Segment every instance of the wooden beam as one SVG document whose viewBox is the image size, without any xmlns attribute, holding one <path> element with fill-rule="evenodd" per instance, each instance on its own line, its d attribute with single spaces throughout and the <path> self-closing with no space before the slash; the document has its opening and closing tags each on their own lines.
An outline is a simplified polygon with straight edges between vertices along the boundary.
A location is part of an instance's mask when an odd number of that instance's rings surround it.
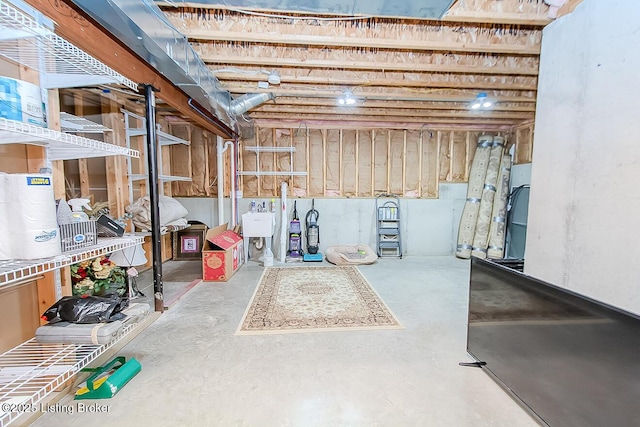
<svg viewBox="0 0 640 427">
<path fill-rule="evenodd" d="M 212 54 L 201 52 L 201 59 L 207 64 L 219 64 L 223 66 L 236 65 L 251 65 L 261 67 L 284 67 L 317 69 L 342 69 L 365 70 L 404 71 L 438 73 L 469 74 L 512 75 L 538 76 L 538 69 L 527 67 L 480 66 L 468 65 L 427 64 L 411 62 L 385 62 L 369 61 L 306 59 L 279 58 Z"/>
<path fill-rule="evenodd" d="M 176 87 L 158 71 L 141 59 L 112 35 L 96 23 L 70 0 L 57 1 L 41 0 L 25 0 L 32 6 L 57 23 L 55 31 L 68 41 L 133 81 L 152 85 L 160 91 L 158 96 L 182 114 L 192 119 L 202 127 L 224 137 L 229 138 L 234 136 L 233 130 L 218 118 L 212 122 L 196 112 L 189 104 L 190 97 Z"/>
<path fill-rule="evenodd" d="M 390 110 L 394 109 L 429 110 L 462 110 L 469 111 L 469 102 L 427 102 L 414 100 L 400 101 L 367 99 L 364 103 L 360 104 L 357 108 L 382 108 Z M 251 110 L 254 111 L 268 111 L 277 107 L 304 106 L 313 106 L 338 108 L 339 107 L 335 99 L 331 98 L 303 98 L 287 96 L 278 98 L 272 103 L 265 103 Z M 494 104 L 491 111 L 535 112 L 535 106 L 530 103 L 522 104 L 524 105 L 502 102 Z"/>
<path fill-rule="evenodd" d="M 258 113 L 278 113 L 285 114 L 289 113 L 298 114 L 326 114 L 345 115 L 349 116 L 354 115 L 387 116 L 414 117 L 438 117 L 467 118 L 488 118 L 517 119 L 524 120 L 533 118 L 534 113 L 518 112 L 496 112 L 492 110 L 476 111 L 469 110 L 437 111 L 417 109 L 400 110 L 377 108 L 364 108 L 365 100 L 364 106 L 352 107 L 290 107 L 278 105 L 264 105 L 257 109 L 251 112 L 251 116 Z"/>
<path fill-rule="evenodd" d="M 349 78 L 340 78 L 328 72 L 326 76 L 308 76 L 286 75 L 281 76 L 281 83 L 288 84 L 338 85 L 359 86 L 366 84 L 367 86 L 388 87 L 448 88 L 463 89 L 501 90 L 520 91 L 537 91 L 537 83 L 534 78 L 530 83 L 505 83 L 498 81 L 489 81 L 485 78 L 479 78 L 475 77 L 473 81 L 465 81 L 460 77 L 456 76 L 444 81 L 433 80 L 429 74 L 412 74 L 416 79 L 405 79 L 400 76 L 386 78 L 381 75 L 375 79 L 367 78 L 367 76 L 361 76 Z M 224 85 L 230 82 L 258 82 L 267 80 L 265 75 L 250 75 L 241 73 L 221 72 L 215 75 Z"/>
<path fill-rule="evenodd" d="M 469 118 L 437 118 L 413 117 L 403 117 L 398 119 L 398 122 L 409 123 L 466 123 L 475 123 L 514 125 L 518 123 L 518 119 L 494 119 L 485 117 Z M 316 114 L 292 114 L 288 116 L 284 116 L 279 113 L 265 113 L 258 112 L 250 114 L 253 119 L 275 119 L 279 120 L 294 119 L 301 121 L 310 119 L 313 120 L 339 120 L 340 116 L 336 115 Z M 349 118 L 356 121 L 383 122 L 393 122 L 390 120 L 382 121 L 380 116 L 360 115 L 354 115 Z"/>
<path fill-rule="evenodd" d="M 463 11 L 465 12 L 449 13 L 442 17 L 442 21 L 447 22 L 473 23 L 486 24 L 495 24 L 518 25 L 526 26 L 543 27 L 553 21 L 544 15 L 536 14 L 502 13 L 479 11 Z"/>
<path fill-rule="evenodd" d="M 579 4 L 581 4 L 583 0 L 569 0 L 558 10 L 557 17 L 560 17 L 568 14 L 573 12 Z"/>
<path fill-rule="evenodd" d="M 384 121 L 378 118 L 374 121 L 345 120 L 334 116 L 332 120 L 296 119 L 287 119 L 282 117 L 274 119 L 254 119 L 255 126 L 268 127 L 280 127 L 287 126 L 289 127 L 308 126 L 314 129 L 358 129 L 367 130 L 384 128 L 389 129 L 414 129 L 419 130 L 427 124 L 440 130 L 457 130 L 472 131 L 495 132 L 507 132 L 514 128 L 512 124 L 495 124 L 483 122 L 471 123 L 448 122 L 435 124 L 427 123 L 424 120 L 420 122 Z"/>
<path fill-rule="evenodd" d="M 411 89 L 403 90 L 389 90 L 389 88 L 382 88 L 378 91 L 373 91 L 371 87 L 367 90 L 355 90 L 353 95 L 357 98 L 362 98 L 378 100 L 390 100 L 394 101 L 403 100 L 411 100 L 437 102 L 470 102 L 476 95 L 467 90 L 460 91 L 452 89 L 445 89 L 439 93 L 435 91 L 427 89 L 423 90 Z M 277 97 L 284 96 L 337 98 L 343 94 L 343 89 L 322 89 L 308 86 L 295 89 L 289 88 L 271 87 L 267 89 L 261 89 L 251 85 L 244 85 L 236 84 L 234 85 L 225 85 L 225 89 L 233 93 L 272 93 Z M 490 93 L 488 95 L 497 103 L 505 102 L 510 103 L 535 103 L 536 99 L 534 95 L 528 96 L 513 96 L 499 95 L 495 96 Z"/>
<path fill-rule="evenodd" d="M 547 15 L 549 7 L 541 1 L 501 0 L 487 0 L 468 2 L 463 0 L 459 1 L 454 1 L 452 5 L 442 18 L 442 21 L 451 22 L 510 25 L 531 26 L 543 27 L 552 21 Z"/>
<path fill-rule="evenodd" d="M 184 29 L 184 34 L 191 40 L 212 40 L 230 41 L 238 43 L 253 43 L 298 46 L 328 46 L 353 47 L 371 49 L 387 49 L 417 51 L 429 51 L 495 53 L 523 56 L 536 56 L 540 54 L 540 45 L 520 45 L 499 43 L 447 42 L 424 40 L 417 41 L 363 37 L 343 37 L 295 34 L 282 34 L 259 32 L 247 32 L 193 29 Z"/>
</svg>

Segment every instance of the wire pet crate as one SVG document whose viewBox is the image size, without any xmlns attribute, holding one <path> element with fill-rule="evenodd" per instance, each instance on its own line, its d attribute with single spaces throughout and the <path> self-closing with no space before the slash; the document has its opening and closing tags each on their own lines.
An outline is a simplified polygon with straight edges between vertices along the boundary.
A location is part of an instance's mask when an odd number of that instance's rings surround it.
<svg viewBox="0 0 640 427">
<path fill-rule="evenodd" d="M 96 221 L 94 220 L 90 220 L 88 221 L 77 222 L 73 223 L 60 225 L 61 245 L 63 252 L 71 251 L 77 249 L 97 244 Z"/>
</svg>

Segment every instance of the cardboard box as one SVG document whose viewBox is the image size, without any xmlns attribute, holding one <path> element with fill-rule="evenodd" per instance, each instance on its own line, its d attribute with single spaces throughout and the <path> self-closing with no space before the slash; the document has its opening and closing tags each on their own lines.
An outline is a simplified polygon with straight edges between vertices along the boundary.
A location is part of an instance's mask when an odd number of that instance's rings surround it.
<svg viewBox="0 0 640 427">
<path fill-rule="evenodd" d="M 242 264 L 243 242 L 242 238 L 231 230 L 227 230 L 228 224 L 224 224 L 207 231 L 202 253 L 203 281 L 225 281 L 229 280 Z"/>
<path fill-rule="evenodd" d="M 206 232 L 208 228 L 205 224 L 192 224 L 186 229 L 173 232 L 173 260 L 201 260 L 202 256 L 202 251 L 206 237 Z"/>
</svg>

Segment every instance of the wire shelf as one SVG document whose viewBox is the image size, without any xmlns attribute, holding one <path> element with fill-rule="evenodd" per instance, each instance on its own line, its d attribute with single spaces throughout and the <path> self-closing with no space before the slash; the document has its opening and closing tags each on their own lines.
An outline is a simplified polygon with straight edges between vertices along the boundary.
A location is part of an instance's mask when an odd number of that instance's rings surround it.
<svg viewBox="0 0 640 427">
<path fill-rule="evenodd" d="M 27 144 L 44 145 L 48 147 L 48 159 L 53 160 L 66 160 L 93 157 L 102 157 L 112 155 L 123 155 L 136 158 L 140 157 L 139 151 L 96 140 L 68 134 L 26 123 L 0 118 L 0 144 L 20 143 Z"/>
<path fill-rule="evenodd" d="M 0 427 L 5 427 L 27 412 L 35 412 L 39 409 L 38 404 L 48 395 L 58 389 L 71 379 L 82 369 L 88 365 L 127 335 L 143 322 L 144 318 L 139 321 L 125 326 L 119 334 L 110 342 L 102 345 L 78 344 L 40 343 L 34 338 L 0 355 Z"/>
<path fill-rule="evenodd" d="M 144 238 L 140 236 L 126 236 L 128 237 L 108 238 L 99 238 L 96 245 L 87 247 L 64 253 L 61 255 L 51 258 L 31 260 L 12 260 L 0 261 L 0 288 L 35 276 L 44 273 L 102 255 L 139 244 L 144 243 Z"/>
<path fill-rule="evenodd" d="M 8 2 L 0 1 L 0 54 L 14 61 L 39 71 L 44 74 L 41 82 L 45 88 L 73 87 L 84 86 L 90 84 L 113 83 L 121 84 L 137 91 L 137 84 L 123 76 L 57 35 L 50 30 L 15 8 Z"/>
<path fill-rule="evenodd" d="M 112 131 L 112 129 L 91 121 L 85 118 L 76 116 L 65 112 L 60 112 L 61 130 L 64 132 L 93 133 L 98 133 L 100 134 Z"/>
<path fill-rule="evenodd" d="M 107 84 L 114 83 L 126 86 L 137 92 L 138 85 L 59 36 L 7 2 L 0 0 L 0 55 L 41 72 L 41 85 L 46 88 L 78 87 L 99 84 Z"/>
</svg>

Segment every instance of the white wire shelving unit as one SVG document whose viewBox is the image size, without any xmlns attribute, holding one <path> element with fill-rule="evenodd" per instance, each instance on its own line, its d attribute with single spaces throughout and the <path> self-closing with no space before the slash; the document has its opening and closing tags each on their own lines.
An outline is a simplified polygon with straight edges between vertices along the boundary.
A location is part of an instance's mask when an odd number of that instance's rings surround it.
<svg viewBox="0 0 640 427">
<path fill-rule="evenodd" d="M 0 288 L 11 285 L 50 271 L 90 259 L 122 249 L 144 243 L 144 237 L 136 235 L 111 238 L 99 238 L 97 244 L 69 252 L 65 252 L 58 256 L 49 258 L 30 260 L 8 260 L 0 261 Z"/>
<path fill-rule="evenodd" d="M 293 171 L 294 159 L 293 153 L 296 153 L 296 148 L 292 146 L 243 146 L 244 150 L 256 154 L 256 161 L 257 169 L 254 171 L 239 171 L 236 173 L 240 176 L 257 176 L 255 177 L 264 176 L 305 176 L 309 173 L 305 171 Z M 290 159 L 291 171 L 264 171 L 260 169 L 260 153 L 290 153 Z"/>
<path fill-rule="evenodd" d="M 80 371 L 128 335 L 143 322 L 144 318 L 140 321 L 125 326 L 117 336 L 110 342 L 102 345 L 84 344 L 72 344 L 40 343 L 34 338 L 0 355 L 0 427 L 5 427 L 18 419 L 22 415 L 39 411 L 40 403 L 49 395 L 62 387 Z"/>
<path fill-rule="evenodd" d="M 18 121 L 0 118 L 0 144 L 27 144 L 42 145 L 47 147 L 47 159 L 52 160 L 65 160 L 94 157 L 101 157 L 115 155 L 122 155 L 135 158 L 141 157 L 139 151 L 96 140 L 57 131 Z"/>
<path fill-rule="evenodd" d="M 33 17 L 16 8 L 11 2 L 0 0 L 0 56 L 22 66 L 38 71 L 40 88 L 47 89 L 104 85 L 118 85 L 138 92 L 137 84 L 54 33 L 52 23 L 38 14 Z M 32 412 L 49 395 L 65 386 L 80 371 L 122 340 L 142 323 L 127 324 L 115 339 L 105 345 L 39 343 L 34 337 L 0 355 L 0 427 L 8 426 L 27 412 Z M 112 130 L 74 115 L 61 113 L 61 132 L 0 117 L 0 144 L 28 144 L 46 147 L 48 161 L 121 155 L 139 159 L 140 151 L 68 133 L 104 133 Z M 0 289 L 12 287 L 47 272 L 143 243 L 144 236 L 126 235 L 118 238 L 99 238 L 97 244 L 49 258 L 30 260 L 0 260 Z"/>
<path fill-rule="evenodd" d="M 117 84 L 125 86 L 137 92 L 138 85 L 61 37 L 55 34 L 52 30 L 21 11 L 8 2 L 0 0 L 0 55 L 40 72 L 40 85 L 45 89 L 87 86 L 101 84 Z"/>
<path fill-rule="evenodd" d="M 161 130 L 158 125 L 156 132 L 158 147 L 158 179 L 160 183 L 175 182 L 192 182 L 191 176 L 180 176 L 163 174 L 162 167 L 162 147 L 174 145 L 182 145 L 189 146 L 191 142 L 175 136 Z M 133 143 L 132 138 L 146 135 L 146 118 L 125 109 L 120 110 L 124 114 L 125 126 L 125 132 L 126 146 L 130 148 Z M 128 176 L 131 181 L 141 181 L 148 180 L 148 173 L 133 173 L 133 166 L 131 162 L 128 162 Z M 134 203 L 133 186 L 129 186 L 130 198 L 130 203 Z M 144 145 L 142 158 L 146 159 L 146 145 Z M 146 163 L 139 166 L 139 170 L 146 170 Z M 159 189 L 161 195 L 163 194 L 164 188 L 160 184 Z"/>
</svg>

